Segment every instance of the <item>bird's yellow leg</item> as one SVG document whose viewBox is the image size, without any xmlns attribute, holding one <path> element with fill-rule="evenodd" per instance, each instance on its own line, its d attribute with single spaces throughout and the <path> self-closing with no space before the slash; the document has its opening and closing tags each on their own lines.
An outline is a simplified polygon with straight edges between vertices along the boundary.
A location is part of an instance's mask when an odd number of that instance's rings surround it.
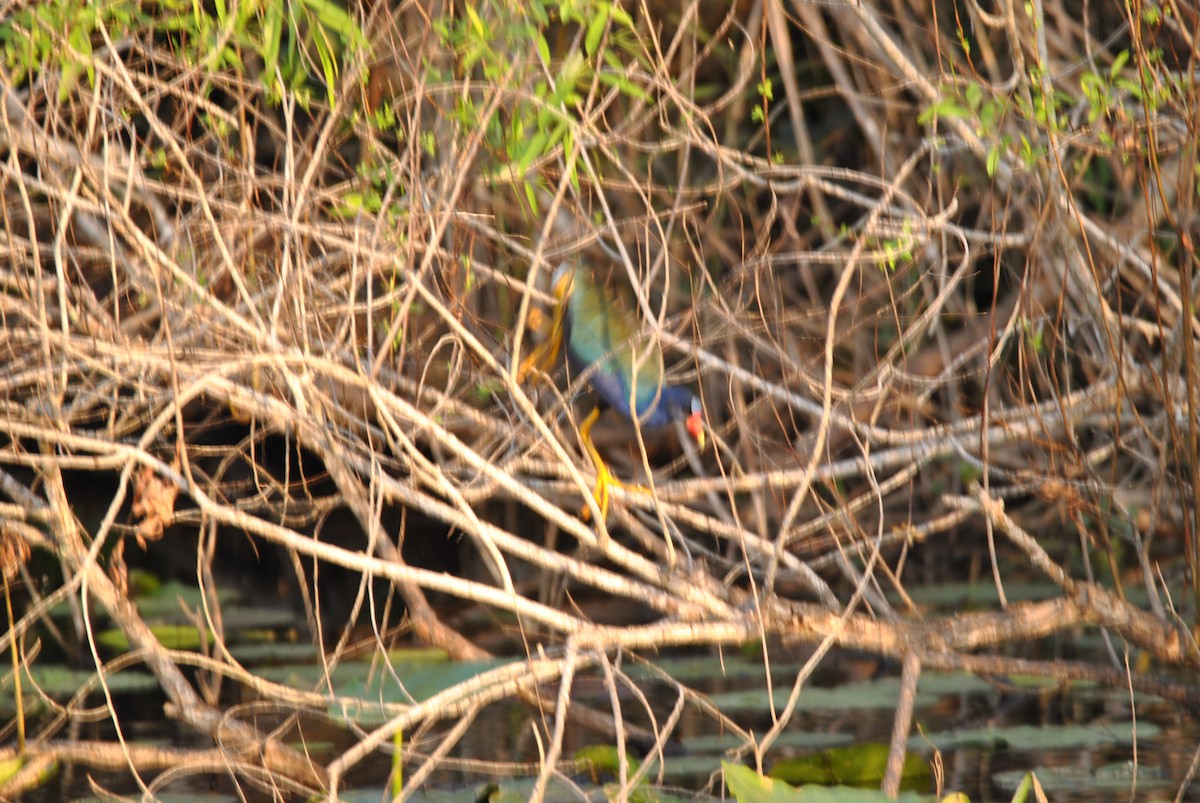
<svg viewBox="0 0 1200 803">
<path fill-rule="evenodd" d="M 557 360 L 563 344 L 566 311 L 573 285 L 573 274 L 568 271 L 562 274 L 551 289 L 555 299 L 552 318 L 546 340 L 532 351 L 519 367 L 517 377 L 518 382 L 524 383 L 529 373 L 535 370 L 543 374 L 547 373 Z M 534 328 L 544 332 L 546 327 L 543 316 L 539 313 L 535 316 L 531 311 L 530 320 Z"/>
<path fill-rule="evenodd" d="M 579 427 L 580 437 L 593 463 L 597 477 L 593 495 L 602 514 L 606 519 L 613 486 L 622 490 L 649 494 L 650 490 L 644 486 L 627 484 L 618 479 L 610 470 L 600 455 L 591 438 L 590 431 L 600 415 L 600 408 L 596 406 Z M 581 518 L 587 520 L 590 516 L 590 509 L 585 505 L 581 512 Z"/>
<path fill-rule="evenodd" d="M 579 431 L 580 437 L 593 463 L 597 476 L 593 494 L 602 516 L 607 518 L 611 486 L 624 487 L 620 481 L 613 475 L 601 457 L 592 440 L 590 434 L 592 427 L 600 416 L 600 407 L 595 407 L 581 425 Z M 581 517 L 586 521 L 590 516 L 590 509 L 585 505 L 581 512 Z"/>
<path fill-rule="evenodd" d="M 546 340 L 536 346 L 520 364 L 517 375 L 517 382 L 524 384 L 531 372 L 547 373 L 557 360 L 562 346 L 564 326 L 563 322 L 565 305 L 561 302 L 555 305 L 554 314 L 549 333 Z M 544 324 L 535 328 L 544 328 Z M 539 312 L 539 324 L 541 317 Z"/>
</svg>

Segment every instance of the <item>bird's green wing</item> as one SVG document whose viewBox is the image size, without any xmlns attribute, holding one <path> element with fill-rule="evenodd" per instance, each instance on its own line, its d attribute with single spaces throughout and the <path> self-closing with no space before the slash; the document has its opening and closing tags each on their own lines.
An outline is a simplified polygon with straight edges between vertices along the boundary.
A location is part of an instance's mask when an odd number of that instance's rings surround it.
<svg viewBox="0 0 1200 803">
<path fill-rule="evenodd" d="M 610 406 L 630 416 L 630 389 L 633 382 L 633 360 L 635 352 L 644 359 L 637 371 L 637 411 L 640 416 L 652 405 L 659 394 L 662 381 L 662 360 L 659 354 L 644 355 L 646 344 L 635 319 L 628 310 L 618 305 L 615 293 L 597 286 L 587 268 L 575 267 L 573 275 L 573 285 L 569 299 L 569 331 L 566 336 L 568 351 L 578 371 L 596 366 L 590 382 Z"/>
</svg>

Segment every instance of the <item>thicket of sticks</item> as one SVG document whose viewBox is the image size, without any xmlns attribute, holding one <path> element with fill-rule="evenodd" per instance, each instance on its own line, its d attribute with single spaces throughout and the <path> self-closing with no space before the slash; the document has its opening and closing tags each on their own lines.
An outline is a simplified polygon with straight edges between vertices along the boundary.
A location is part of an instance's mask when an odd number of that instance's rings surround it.
<svg viewBox="0 0 1200 803">
<path fill-rule="evenodd" d="M 814 3 L 756 0 L 726 10 L 693 1 L 668 19 L 639 4 L 597 19 L 514 17 L 499 4 L 467 8 L 415 2 L 350 6 L 370 49 L 342 51 L 345 70 L 272 95 L 262 59 L 245 47 L 243 64 L 196 57 L 150 23 L 96 25 L 87 55 L 60 32 L 42 31 L 88 70 L 5 71 L 0 119 L 4 259 L 0 263 L 0 511 L 8 587 L 22 599 L 0 646 L 26 650 L 53 603 L 86 598 L 117 622 L 186 725 L 216 738 L 218 753 L 121 752 L 114 744 L 81 751 L 60 736 L 73 708 L 27 739 L 31 757 L 144 769 L 155 791 L 186 773 L 232 773 L 239 783 L 304 792 L 329 788 L 398 732 L 444 722 L 435 744 L 409 748 L 407 785 L 420 786 L 488 703 L 517 696 L 549 709 L 541 782 L 555 772 L 568 719 L 623 745 L 630 730 L 619 711 L 569 707 L 571 679 L 585 670 L 613 679 L 616 653 L 782 641 L 813 646 L 796 693 L 835 646 L 897 659 L 910 694 L 923 667 L 1091 678 L 1153 691 L 1196 709 L 1195 688 L 1125 672 L 1127 654 L 1147 654 L 1155 666 L 1196 665 L 1199 320 L 1196 316 L 1196 8 L 1191 4 L 998 4 Z M 371 608 L 370 579 L 389 582 L 414 637 L 460 659 L 485 657 L 484 647 L 440 613 L 445 599 L 487 608 L 538 652 L 419 705 L 396 708 L 393 719 L 326 765 L 315 764 L 196 688 L 182 670 L 195 665 L 289 711 L 324 712 L 329 695 L 271 685 L 228 659 L 216 609 L 203 614 L 219 645 L 204 656 L 164 650 L 128 599 L 123 564 L 131 538 L 159 551 L 186 532 L 198 546 L 196 581 L 215 591 L 228 538 L 289 554 L 302 590 L 317 563 L 362 574 L 354 609 L 383 632 L 401 621 Z M 586 388 L 557 374 L 518 383 L 517 366 L 541 338 L 548 275 L 564 260 L 590 263 L 637 308 L 677 381 L 701 389 L 711 447 L 699 452 L 670 430 L 641 432 L 611 417 L 596 433 L 617 472 L 653 492 L 617 491 L 607 524 L 579 516 L 595 476 L 576 436 Z M 913 585 L 965 580 L 996 586 L 1001 604 L 976 612 L 926 617 L 907 597 Z M 1021 645 L 1082 626 L 1107 632 L 1111 662 L 1040 662 Z M 466 558 L 457 574 L 406 562 L 400 540 L 447 537 Z M 653 612 L 637 626 L 599 625 L 560 593 L 623 602 Z M 1049 580 L 1061 592 L 1045 602 L 1008 604 L 1003 589 L 1012 578 Z M 318 534 L 333 510 L 352 513 L 361 537 L 340 545 Z M 47 587 L 21 568 L 31 550 L 58 559 L 62 584 Z M 103 477 L 116 493 L 100 501 L 73 498 L 78 475 Z M 314 75 L 321 75 L 316 23 L 292 32 Z M 396 528 L 391 511 L 408 510 L 444 528 L 440 534 Z M 742 749 L 763 756 L 790 717 Z M 649 735 L 656 750 L 671 738 L 678 709 Z M 334 662 L 349 632 L 323 635 Z M 321 600 L 305 597 L 316 630 Z M 10 23 L 36 26 L 16 5 Z M 898 750 L 910 723 L 897 714 Z"/>
</svg>

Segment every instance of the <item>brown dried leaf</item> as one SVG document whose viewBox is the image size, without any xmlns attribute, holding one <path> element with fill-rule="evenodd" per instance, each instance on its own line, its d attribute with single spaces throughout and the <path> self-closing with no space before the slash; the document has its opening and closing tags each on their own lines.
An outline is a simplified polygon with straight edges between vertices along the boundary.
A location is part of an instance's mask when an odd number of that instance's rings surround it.
<svg viewBox="0 0 1200 803">
<path fill-rule="evenodd" d="M 0 532 L 0 574 L 7 580 L 13 579 L 21 566 L 28 561 L 30 554 L 28 544 L 16 534 L 8 532 Z"/>
<path fill-rule="evenodd" d="M 160 478 L 150 466 L 143 466 L 139 471 L 135 480 L 132 512 L 135 517 L 141 517 L 135 532 L 139 545 L 144 549 L 148 540 L 157 540 L 161 537 L 165 527 L 170 525 L 174 518 L 174 506 L 178 493 L 178 488 Z"/>
</svg>

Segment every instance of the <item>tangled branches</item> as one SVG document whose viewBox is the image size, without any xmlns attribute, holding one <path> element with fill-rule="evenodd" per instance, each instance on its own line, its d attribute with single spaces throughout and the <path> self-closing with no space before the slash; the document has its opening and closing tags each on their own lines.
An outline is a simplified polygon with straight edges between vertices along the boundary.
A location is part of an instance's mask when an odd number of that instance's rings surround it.
<svg viewBox="0 0 1200 803">
<path fill-rule="evenodd" d="M 1081 23 L 1061 6 L 1006 7 L 995 16 L 968 2 L 951 24 L 920 7 L 765 2 L 709 18 L 697 2 L 672 22 L 606 5 L 604 18 L 509 22 L 494 8 L 477 24 L 453 9 L 365 4 L 348 18 L 372 35 L 369 80 L 347 39 L 342 74 L 325 71 L 327 98 L 298 83 L 187 60 L 173 37 L 145 21 L 114 38 L 102 23 L 91 31 L 88 80 L 9 74 L 0 103 L 7 260 L 0 270 L 3 534 L 59 559 L 62 585 L 36 590 L 2 642 L 13 648 L 57 599 L 90 598 L 118 623 L 183 720 L 239 757 L 229 766 L 241 782 L 329 789 L 395 733 L 447 718 L 468 722 L 489 701 L 516 696 L 551 710 L 538 789 L 554 772 L 568 719 L 623 740 L 633 727 L 620 713 L 570 706 L 572 678 L 593 666 L 613 681 L 612 656 L 666 648 L 799 642 L 813 647 L 792 699 L 833 646 L 905 661 L 908 685 L 924 666 L 1128 681 L 1111 667 L 999 657 L 997 649 L 1081 626 L 1103 628 L 1161 662 L 1194 666 L 1197 581 L 1197 320 L 1193 310 L 1195 147 L 1191 8 L 1148 27 L 1111 3 Z M 352 641 L 351 622 L 369 622 L 381 654 L 400 616 L 371 591 L 378 580 L 399 596 L 412 635 L 466 661 L 505 651 L 527 657 L 391 714 L 391 720 L 320 767 L 199 695 L 179 667 L 188 660 L 295 711 L 328 704 L 262 681 L 218 650 L 188 658 L 164 649 L 130 602 L 123 544 L 132 534 L 154 555 L 186 545 L 208 604 L 201 617 L 222 641 L 218 596 L 231 541 L 279 554 L 332 663 Z M 559 371 L 533 382 L 516 381 L 550 303 L 544 282 L 560 261 L 586 262 L 636 308 L 677 381 L 699 388 L 714 448 L 698 452 L 672 429 L 644 430 L 613 415 L 600 420 L 596 441 L 617 472 L 651 491 L 616 490 L 608 522 L 578 516 L 594 480 L 576 429 L 585 382 Z M 909 589 L 964 578 L 996 588 L 995 608 L 924 618 Z M 1005 584 L 1037 575 L 1058 588 L 1045 602 L 1008 603 Z M 322 602 L 316 575 L 336 567 L 354 576 L 349 602 Z M 454 617 L 471 608 L 504 625 L 492 647 Z M 1131 681 L 1195 708 L 1195 692 L 1147 677 Z M 423 780 L 463 732 L 454 728 L 416 771 Z M 751 747 L 761 757 L 789 721 L 786 714 Z M 616 601 L 630 624 L 604 624 L 595 611 Z M 648 736 L 655 751 L 671 736 L 671 719 Z M 299 59 L 320 49 L 297 28 Z M 1122 31 L 1100 44 L 1093 32 L 1111 22 Z"/>
</svg>

